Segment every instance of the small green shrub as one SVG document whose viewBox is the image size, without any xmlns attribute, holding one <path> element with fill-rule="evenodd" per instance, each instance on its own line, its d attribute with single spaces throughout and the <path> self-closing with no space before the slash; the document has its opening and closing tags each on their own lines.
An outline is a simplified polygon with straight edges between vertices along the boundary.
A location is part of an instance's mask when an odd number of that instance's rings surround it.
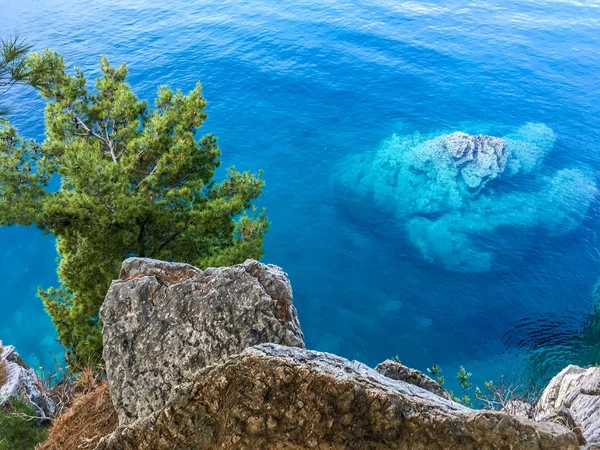
<svg viewBox="0 0 600 450">
<path fill-rule="evenodd" d="M 458 381 L 463 395 L 456 395 L 452 390 L 448 391 L 453 400 L 470 408 L 505 411 L 511 414 L 524 414 L 531 419 L 535 416 L 536 406 L 541 394 L 536 387 L 526 383 L 518 384 L 506 383 L 502 377 L 496 385 L 491 381 L 485 382 L 483 390 L 471 383 L 472 373 L 468 371 L 461 365 L 455 377 Z M 445 382 L 445 378 L 442 374 L 442 368 L 436 364 L 426 369 L 430 376 L 442 387 Z M 398 355 L 390 359 L 399 362 Z M 600 317 L 600 299 L 598 303 L 599 319 Z"/>
<path fill-rule="evenodd" d="M 11 399 L 10 404 L 0 409 L 0 450 L 33 450 L 37 444 L 46 440 L 47 436 L 47 428 L 39 423 L 35 418 L 35 410 L 23 400 L 19 399 Z"/>
<path fill-rule="evenodd" d="M 433 365 L 432 367 L 428 368 L 427 367 L 427 371 L 432 377 L 436 377 L 435 380 L 441 387 L 445 383 L 445 379 L 443 375 L 437 376 L 441 373 L 442 369 L 437 365 Z"/>
</svg>

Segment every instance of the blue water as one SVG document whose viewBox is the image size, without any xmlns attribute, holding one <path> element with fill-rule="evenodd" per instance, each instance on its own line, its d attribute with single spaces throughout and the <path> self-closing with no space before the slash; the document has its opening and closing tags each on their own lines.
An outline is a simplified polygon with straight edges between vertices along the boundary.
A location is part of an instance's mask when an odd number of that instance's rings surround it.
<svg viewBox="0 0 600 450">
<path fill-rule="evenodd" d="M 339 192 L 334 185 L 335 172 L 349 155 L 373 151 L 395 132 L 453 132 L 469 124 L 506 130 L 532 122 L 544 123 L 556 133 L 554 151 L 545 159 L 546 168 L 585 167 L 595 178 L 600 167 L 600 2 L 593 0 L 465 1 L 246 1 L 160 2 L 155 0 L 87 2 L 68 0 L 0 0 L 0 35 L 22 34 L 38 49 L 50 47 L 62 53 L 70 65 L 77 65 L 94 75 L 101 52 L 114 62 L 127 61 L 132 86 L 141 97 L 151 99 L 161 83 L 189 91 L 199 79 L 210 102 L 205 130 L 219 135 L 224 164 L 252 170 L 263 169 L 268 184 L 259 203 L 267 207 L 272 226 L 265 243 L 265 261 L 282 266 L 289 273 L 308 347 L 333 352 L 372 364 L 397 354 L 403 362 L 421 369 L 436 363 L 450 375 L 462 363 L 480 380 L 516 370 L 515 357 L 522 357 L 538 324 L 551 324 L 545 338 L 551 347 L 554 328 L 562 338 L 579 329 L 591 302 L 591 291 L 600 274 L 600 200 L 596 197 L 574 231 L 557 238 L 531 230 L 500 230 L 486 237 L 487 245 L 504 251 L 492 270 L 476 273 L 450 271 L 437 262 L 427 262 L 409 241 L 406 232 L 388 212 Z M 33 229 L 0 229 L 1 310 L 0 339 L 17 345 L 24 357 L 47 364 L 49 351 L 57 352 L 52 327 L 35 295 L 36 287 L 55 283 L 55 253 L 52 240 Z M 25 136 L 43 138 L 43 102 L 27 89 L 13 90 L 8 99 L 15 113 L 10 117 Z M 556 368 L 577 355 L 557 352 Z M 561 319 L 557 326 L 548 317 Z"/>
</svg>

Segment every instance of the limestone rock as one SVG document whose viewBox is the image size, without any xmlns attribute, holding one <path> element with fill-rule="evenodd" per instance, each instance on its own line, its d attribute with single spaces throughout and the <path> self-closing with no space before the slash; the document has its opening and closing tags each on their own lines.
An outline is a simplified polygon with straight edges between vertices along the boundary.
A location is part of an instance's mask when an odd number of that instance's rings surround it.
<svg viewBox="0 0 600 450">
<path fill-rule="evenodd" d="M 595 445 L 600 447 L 600 367 L 593 367 L 586 369 L 573 365 L 569 365 L 553 378 L 543 392 L 537 406 L 536 420 L 550 420 L 565 424 L 570 427 L 578 430 L 590 449 Z"/>
<path fill-rule="evenodd" d="M 119 428 L 99 443 L 96 450 L 187 450 L 213 448 L 218 449 L 364 449 L 437 450 L 546 449 L 577 450 L 578 446 L 573 433 L 560 425 L 547 423 L 537 424 L 531 421 L 510 416 L 505 413 L 475 411 L 406 382 L 390 379 L 360 363 L 349 361 L 335 355 L 264 343 L 218 364 L 206 367 L 195 376 L 194 381 L 181 386 L 165 407 L 149 416 Z"/>
<path fill-rule="evenodd" d="M 14 346 L 3 346 L 0 340 L 0 406 L 14 397 L 20 398 L 31 404 L 37 411 L 40 418 L 51 417 L 55 412 L 56 408 L 55 404 L 47 390 L 34 370 L 24 362 L 16 351 Z"/>
<path fill-rule="evenodd" d="M 391 360 L 387 360 L 376 366 L 375 370 L 385 376 L 392 379 L 404 381 L 410 384 L 418 386 L 439 396 L 448 400 L 452 400 L 450 393 L 444 389 L 435 381 L 420 371 L 413 369 Z"/>
<path fill-rule="evenodd" d="M 124 261 L 119 280 L 112 283 L 100 312 L 103 323 L 104 358 L 112 397 L 121 424 L 126 424 L 163 407 L 175 388 L 207 365 L 218 363 L 252 345 L 269 342 L 290 346 L 304 347 L 304 339 L 292 301 L 292 290 L 286 274 L 278 267 L 249 260 L 239 265 L 202 271 L 189 265 L 138 258 L 132 258 Z"/>
</svg>

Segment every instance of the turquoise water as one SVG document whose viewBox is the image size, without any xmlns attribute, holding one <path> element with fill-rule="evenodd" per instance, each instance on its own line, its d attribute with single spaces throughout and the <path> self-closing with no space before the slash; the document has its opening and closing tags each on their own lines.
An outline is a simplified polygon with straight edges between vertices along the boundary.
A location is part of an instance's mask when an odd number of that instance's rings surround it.
<svg viewBox="0 0 600 450">
<path fill-rule="evenodd" d="M 17 31 L 39 49 L 50 46 L 65 55 L 67 62 L 96 74 L 99 54 L 128 63 L 131 84 L 141 97 L 152 99 L 159 84 L 190 90 L 199 79 L 210 103 L 205 128 L 219 135 L 225 165 L 235 164 L 240 169 L 263 170 L 268 185 L 260 201 L 267 209 L 273 225 L 266 240 L 264 260 L 281 266 L 289 273 L 308 346 L 374 364 L 393 355 L 419 369 L 438 363 L 449 375 L 462 363 L 480 379 L 516 372 L 532 346 L 550 350 L 549 372 L 582 357 L 571 349 L 591 303 L 591 292 L 600 274 L 599 233 L 600 202 L 595 192 L 600 164 L 600 4 L 596 1 L 362 1 L 182 1 L 167 5 L 154 0 L 89 2 L 34 0 L 0 1 L 0 29 L 5 37 Z M 454 222 L 447 222 L 437 234 L 412 219 L 440 220 L 441 216 L 402 206 L 402 189 L 389 196 L 388 186 L 347 181 L 356 170 L 375 170 L 372 165 L 356 166 L 384 148 L 395 162 L 409 138 L 421 142 L 455 130 L 509 136 L 530 122 L 551 129 L 553 143 L 541 145 L 545 158 L 520 178 L 504 174 L 486 185 L 488 204 L 473 201 L 449 208 Z M 17 346 L 26 358 L 47 363 L 47 352 L 56 350 L 52 328 L 35 295 L 37 285 L 50 286 L 55 280 L 55 254 L 52 240 L 33 229 L 0 229 L 0 270 L 2 274 L 0 338 Z M 13 90 L 9 99 L 14 111 L 12 118 L 24 135 L 43 137 L 43 103 L 29 90 Z M 560 170 L 575 170 L 586 175 L 571 182 L 551 181 Z M 521 198 L 520 207 L 509 206 L 512 198 Z M 435 188 L 448 192 L 443 182 Z"/>
</svg>

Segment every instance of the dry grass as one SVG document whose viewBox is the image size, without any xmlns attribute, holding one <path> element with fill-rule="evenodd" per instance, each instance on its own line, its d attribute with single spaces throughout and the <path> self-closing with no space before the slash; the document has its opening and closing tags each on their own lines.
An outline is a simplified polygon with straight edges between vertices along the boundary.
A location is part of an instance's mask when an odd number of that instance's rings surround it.
<svg viewBox="0 0 600 450">
<path fill-rule="evenodd" d="M 90 392 L 77 396 L 68 410 L 55 421 L 51 427 L 48 440 L 36 448 L 36 450 L 88 450 L 93 449 L 101 438 L 113 432 L 117 426 L 117 416 L 112 403 L 107 382 L 104 382 Z"/>
<path fill-rule="evenodd" d="M 0 387 L 1 387 L 6 383 L 8 374 L 8 365 L 6 361 L 0 360 Z M 0 359 L 1 357 L 4 349 L 1 342 L 0 343 Z"/>
<path fill-rule="evenodd" d="M 1 387 L 6 383 L 8 375 L 8 364 L 4 361 L 0 361 L 0 387 Z"/>
<path fill-rule="evenodd" d="M 55 359 L 55 368 L 51 371 L 47 371 L 43 368 L 40 369 L 41 375 L 40 389 L 45 389 L 52 398 L 56 406 L 56 411 L 52 418 L 58 418 L 69 409 L 76 398 L 89 393 L 99 386 L 103 381 L 104 369 L 102 365 L 71 366 L 63 366 L 59 361 Z"/>
</svg>

